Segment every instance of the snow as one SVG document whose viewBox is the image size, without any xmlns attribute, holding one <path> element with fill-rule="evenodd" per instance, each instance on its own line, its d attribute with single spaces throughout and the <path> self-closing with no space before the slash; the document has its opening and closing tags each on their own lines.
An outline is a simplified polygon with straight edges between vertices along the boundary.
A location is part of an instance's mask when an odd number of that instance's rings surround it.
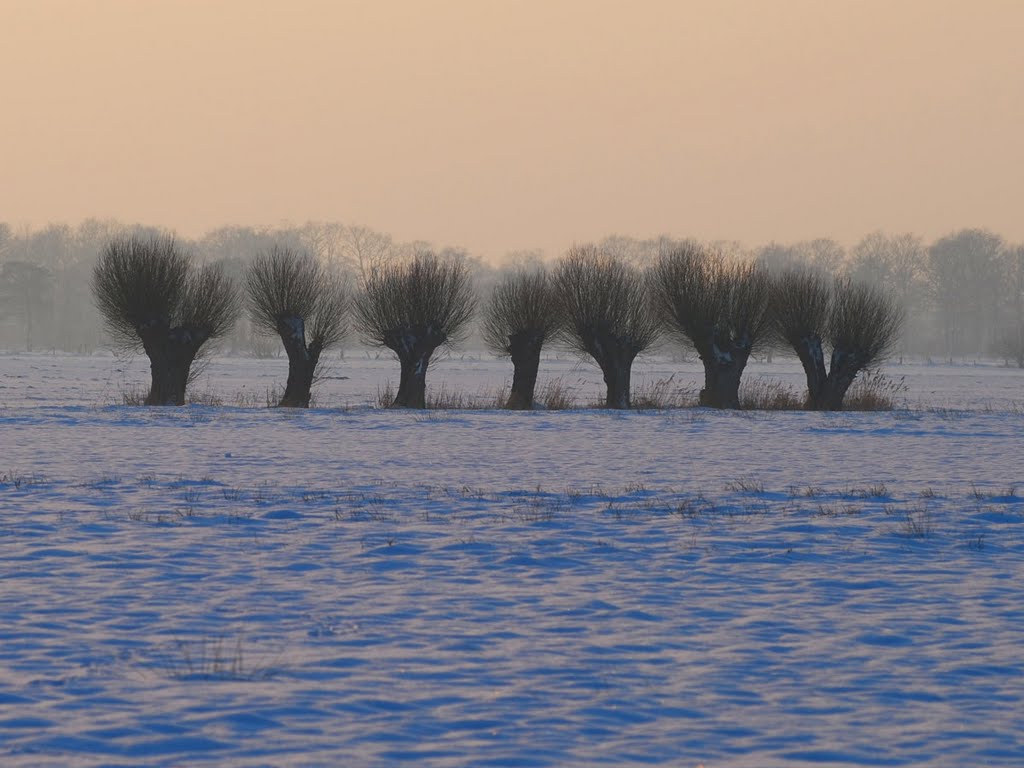
<svg viewBox="0 0 1024 768">
<path fill-rule="evenodd" d="M 319 385 L 320 409 L 301 412 L 230 405 L 283 381 L 287 361 L 215 358 L 196 387 L 217 393 L 228 406 L 120 407 L 121 391 L 146 383 L 146 360 L 10 354 L 0 356 L 0 617 L 0 763 L 5 766 L 270 765 L 586 766 L 1020 765 L 1024 754 L 1022 565 L 1024 512 L 1024 373 L 991 366 L 899 366 L 887 373 L 906 377 L 908 409 L 876 414 L 720 413 L 702 409 L 636 412 L 383 411 L 368 407 L 386 379 L 397 380 L 397 361 L 349 354 Z M 508 362 L 452 358 L 430 365 L 430 386 L 480 393 L 499 388 L 511 373 Z M 562 376 L 587 403 L 600 396 L 600 372 L 568 360 L 545 359 L 540 382 Z M 675 376 L 683 387 L 700 382 L 699 367 L 653 359 L 639 363 L 634 385 Z M 799 364 L 751 365 L 752 374 L 799 382 Z"/>
</svg>

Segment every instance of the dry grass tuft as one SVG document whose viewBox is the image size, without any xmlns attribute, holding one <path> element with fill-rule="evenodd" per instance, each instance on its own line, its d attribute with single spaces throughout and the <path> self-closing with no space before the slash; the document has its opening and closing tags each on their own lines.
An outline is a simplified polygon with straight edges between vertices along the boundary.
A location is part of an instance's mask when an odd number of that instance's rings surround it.
<svg viewBox="0 0 1024 768">
<path fill-rule="evenodd" d="M 791 385 L 777 380 L 764 378 L 755 378 L 742 384 L 739 393 L 741 408 L 745 410 L 784 411 L 802 410 L 805 404 L 804 400 Z"/>
<path fill-rule="evenodd" d="M 863 373 L 856 379 L 848 392 L 843 404 L 844 411 L 892 411 L 905 404 L 908 388 L 903 377 L 896 379 L 890 377 L 878 370 Z"/>
<path fill-rule="evenodd" d="M 571 388 L 565 384 L 562 376 L 548 381 L 541 388 L 535 400 L 547 410 L 567 410 L 574 407 L 574 399 L 571 393 Z"/>
<path fill-rule="evenodd" d="M 667 379 L 661 379 L 636 387 L 632 395 L 632 408 L 638 410 L 661 410 L 694 407 L 698 404 L 699 397 L 697 387 L 692 384 L 681 385 L 676 382 L 674 374 Z"/>
</svg>

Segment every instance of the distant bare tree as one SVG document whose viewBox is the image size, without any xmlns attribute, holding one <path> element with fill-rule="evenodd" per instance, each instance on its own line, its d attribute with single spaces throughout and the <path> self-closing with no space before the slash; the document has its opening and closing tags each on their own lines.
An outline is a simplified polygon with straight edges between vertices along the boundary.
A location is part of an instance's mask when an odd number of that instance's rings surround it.
<svg viewBox="0 0 1024 768">
<path fill-rule="evenodd" d="M 873 232 L 861 239 L 850 251 L 850 257 L 843 274 L 855 283 L 867 283 L 883 289 L 892 295 L 907 315 L 907 324 L 901 337 L 901 344 L 917 342 L 919 347 L 934 333 L 926 313 L 928 294 L 928 271 L 929 265 L 926 248 L 919 238 L 911 234 L 889 235 L 882 232 Z M 906 347 L 901 347 L 900 354 L 906 351 Z"/>
<path fill-rule="evenodd" d="M 739 387 L 743 371 L 752 352 L 771 338 L 771 325 L 768 311 L 771 283 L 765 268 L 757 264 L 732 262 L 694 241 L 689 241 L 660 257 L 649 274 L 650 292 L 655 312 L 666 329 L 694 346 L 704 366 L 705 385 L 700 394 L 700 404 L 718 408 L 739 408 Z"/>
<path fill-rule="evenodd" d="M 1011 325 L 1004 328 L 996 341 L 994 351 L 1008 361 L 1012 360 L 1018 368 L 1024 369 L 1024 322 L 1018 321 L 1016 325 Z"/>
<path fill-rule="evenodd" d="M 389 348 L 398 356 L 401 368 L 399 387 L 393 407 L 425 408 L 425 378 L 431 356 L 439 346 L 457 341 L 465 330 L 475 310 L 476 300 L 467 266 L 456 259 L 442 259 L 431 252 L 422 252 L 403 262 L 387 261 L 373 265 L 364 278 L 362 289 L 355 302 L 356 324 L 368 342 Z"/>
<path fill-rule="evenodd" d="M 804 369 L 808 387 L 807 407 L 817 410 L 841 410 L 846 393 L 859 372 L 883 360 L 898 341 L 904 314 L 892 297 L 879 288 L 863 283 L 854 283 L 845 279 L 830 281 L 821 274 L 795 268 L 775 278 L 773 289 L 773 318 L 779 337 L 795 350 Z M 823 340 L 831 347 L 830 364 L 826 371 Z"/>
<path fill-rule="evenodd" d="M 1008 359 L 1013 359 L 1019 368 L 1024 368 L 1024 244 L 1005 249 L 1004 253 L 1005 275 L 1006 275 L 1005 288 L 1007 294 L 1006 309 L 1007 316 L 1002 323 L 1002 328 L 997 338 L 995 351 Z"/>
<path fill-rule="evenodd" d="M 834 280 L 815 270 L 805 267 L 794 266 L 776 276 L 773 283 L 772 316 L 778 337 L 795 351 L 804 369 L 808 389 L 807 407 L 817 408 L 826 385 L 827 375 L 824 358 L 823 340 L 828 334 L 832 304 L 832 292 Z"/>
<path fill-rule="evenodd" d="M 162 236 L 145 239 L 135 236 L 116 238 L 105 247 L 93 272 L 92 285 L 95 301 L 115 342 L 126 349 L 142 348 L 150 359 L 152 382 L 146 405 L 183 405 L 193 363 L 202 346 L 208 341 L 224 335 L 230 328 L 238 313 L 238 296 L 234 287 L 219 269 L 207 266 L 195 268 L 189 255 L 180 250 L 172 237 Z"/>
<path fill-rule="evenodd" d="M 308 254 L 285 247 L 276 246 L 254 258 L 246 276 L 246 284 L 249 310 L 254 326 L 265 333 L 279 335 L 289 359 L 289 371 L 285 391 L 279 403 L 281 407 L 308 407 L 319 360 L 323 351 L 343 339 L 345 331 L 344 323 L 347 299 L 344 283 Z"/>
<path fill-rule="evenodd" d="M 8 314 L 19 317 L 22 323 L 24 332 L 24 342 L 26 351 L 32 352 L 40 319 L 45 317 L 52 312 L 54 301 L 54 277 L 50 269 L 36 264 L 23 261 L 10 260 L 0 265 L 0 318 Z"/>
<path fill-rule="evenodd" d="M 942 329 L 946 355 L 951 358 L 955 355 L 976 353 L 989 349 L 999 326 L 1000 299 L 1005 285 L 1004 267 L 1001 257 L 1004 245 L 1001 237 L 984 229 L 965 229 L 951 234 L 934 242 L 928 250 L 928 261 L 932 298 Z"/>
<path fill-rule="evenodd" d="M 381 266 L 395 253 L 398 248 L 393 242 L 390 235 L 359 226 L 347 226 L 343 232 L 343 242 L 342 251 L 347 259 L 354 267 L 360 278 L 364 281 L 370 273 Z"/>
<path fill-rule="evenodd" d="M 545 269 L 541 266 L 530 269 L 520 269 L 506 274 L 492 292 L 483 321 L 483 337 L 489 348 L 497 354 L 510 356 L 514 367 L 513 383 L 506 407 L 510 409 L 532 409 L 542 346 L 557 329 L 559 320 L 557 302 L 553 287 Z"/>
<path fill-rule="evenodd" d="M 559 262 L 552 278 L 562 318 L 561 335 L 572 348 L 593 358 L 601 369 L 606 386 L 606 407 L 625 409 L 630 407 L 630 387 L 631 367 L 636 356 L 651 346 L 658 335 L 657 326 L 649 311 L 642 274 L 634 267 L 591 246 L 582 246 L 571 249 Z"/>
</svg>

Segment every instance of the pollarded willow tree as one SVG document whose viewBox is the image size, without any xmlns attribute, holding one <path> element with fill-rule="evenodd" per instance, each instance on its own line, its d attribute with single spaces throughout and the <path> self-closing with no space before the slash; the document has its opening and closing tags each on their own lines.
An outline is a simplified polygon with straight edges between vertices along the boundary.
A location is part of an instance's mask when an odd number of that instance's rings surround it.
<svg viewBox="0 0 1024 768">
<path fill-rule="evenodd" d="M 542 347 L 558 328 L 559 318 L 557 299 L 550 279 L 543 266 L 532 269 L 520 269 L 505 275 L 492 293 L 483 318 L 483 337 L 490 349 L 497 354 L 510 356 L 514 367 L 513 381 L 506 409 L 532 409 Z"/>
<path fill-rule="evenodd" d="M 390 261 L 375 265 L 364 276 L 362 289 L 355 301 L 356 324 L 367 342 L 392 349 L 400 361 L 400 381 L 393 407 L 426 408 L 426 374 L 431 357 L 439 346 L 458 342 L 475 312 L 476 300 L 468 268 L 464 262 L 450 258 L 441 258 L 430 252 L 423 252 L 404 262 Z"/>
<path fill-rule="evenodd" d="M 561 318 L 561 334 L 566 343 L 581 353 L 591 356 L 601 369 L 606 386 L 606 407 L 624 409 L 630 408 L 630 388 L 631 368 L 636 356 L 650 347 L 659 335 L 657 325 L 649 311 L 642 274 L 636 268 L 591 246 L 573 247 L 558 263 L 552 278 Z"/>
<path fill-rule="evenodd" d="M 904 314 L 893 298 L 877 287 L 844 279 L 831 280 L 820 273 L 805 269 L 792 269 L 775 278 L 773 289 L 773 320 L 778 337 L 795 351 L 804 369 L 808 389 L 806 406 L 816 410 L 841 410 L 848 390 L 859 373 L 884 359 L 899 339 Z M 826 370 L 824 347 L 826 342 L 831 348 L 829 366 Z"/>
<path fill-rule="evenodd" d="M 693 241 L 688 241 L 658 258 L 648 275 L 652 305 L 664 328 L 695 348 L 703 364 L 706 382 L 700 393 L 701 406 L 739 409 L 739 389 L 743 372 L 751 354 L 759 347 L 770 341 L 772 329 L 769 312 L 771 282 L 765 269 L 758 264 L 730 262 L 724 256 Z"/>
<path fill-rule="evenodd" d="M 129 236 L 112 240 L 102 252 L 92 275 L 92 287 L 96 304 L 116 344 L 127 350 L 142 348 L 150 360 L 152 382 L 146 405 L 183 405 L 194 361 L 205 343 L 228 333 L 237 316 L 239 306 L 237 290 L 219 268 L 210 266 L 195 267 L 189 254 L 182 251 L 171 236 L 144 238 Z"/>
<path fill-rule="evenodd" d="M 258 254 L 247 272 L 246 283 L 249 312 L 255 327 L 268 334 L 278 334 L 288 355 L 289 369 L 285 390 L 279 403 L 281 407 L 308 407 L 319 361 L 323 351 L 344 339 L 347 296 L 343 280 L 329 272 L 309 254 L 285 247 L 275 246 L 268 251 Z"/>
</svg>

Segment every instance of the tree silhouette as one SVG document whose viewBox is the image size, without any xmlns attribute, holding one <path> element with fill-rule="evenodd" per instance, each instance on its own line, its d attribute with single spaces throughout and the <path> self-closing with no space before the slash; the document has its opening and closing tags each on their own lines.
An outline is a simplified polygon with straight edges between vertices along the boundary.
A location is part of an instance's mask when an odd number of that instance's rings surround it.
<svg viewBox="0 0 1024 768">
<path fill-rule="evenodd" d="M 114 239 L 105 247 L 93 272 L 92 287 L 97 306 L 115 343 L 126 349 L 142 348 L 150 359 L 152 382 L 146 405 L 183 405 L 193 363 L 202 346 L 208 341 L 224 335 L 230 328 L 238 313 L 238 298 L 235 288 L 219 269 L 211 267 L 194 267 L 190 256 L 180 250 L 172 237 L 156 236 L 146 239 L 131 236 Z"/>
<path fill-rule="evenodd" d="M 318 364 L 323 351 L 343 338 L 345 329 L 346 293 L 343 283 L 309 255 L 287 247 L 274 246 L 268 251 L 257 255 L 245 276 L 249 310 L 254 326 L 265 333 L 279 335 L 289 359 L 289 370 L 285 391 L 279 403 L 283 407 L 308 407 Z"/>
<path fill-rule="evenodd" d="M 506 407 L 510 409 L 532 409 L 542 346 L 557 329 L 559 320 L 557 299 L 546 270 L 541 266 L 530 269 L 519 269 L 505 275 L 492 292 L 483 320 L 483 337 L 489 348 L 497 354 L 510 356 L 514 367 L 513 383 Z"/>
<path fill-rule="evenodd" d="M 464 263 L 455 259 L 442 259 L 431 252 L 421 252 L 407 261 L 387 261 L 370 266 L 364 278 L 362 289 L 355 300 L 355 320 L 366 341 L 392 350 L 400 361 L 400 383 L 393 407 L 425 408 L 426 373 L 432 355 L 439 346 L 456 342 L 465 330 L 475 310 L 476 302 L 468 269 Z"/>
<path fill-rule="evenodd" d="M 903 320 L 903 311 L 890 296 L 881 289 L 865 283 L 855 283 L 845 279 L 830 281 L 823 274 L 793 268 L 776 277 L 773 285 L 772 316 L 778 336 L 795 351 L 804 369 L 808 388 L 807 407 L 817 410 L 841 410 L 847 392 L 858 373 L 883 359 L 897 343 Z M 826 370 L 823 341 L 831 347 L 829 366 Z"/>
<path fill-rule="evenodd" d="M 649 312 L 642 274 L 635 268 L 591 246 L 581 246 L 571 249 L 559 262 L 553 274 L 553 283 L 562 319 L 561 334 L 566 343 L 581 353 L 591 356 L 601 369 L 606 386 L 606 407 L 625 409 L 630 407 L 630 389 L 631 367 L 636 356 L 651 346 L 658 334 L 657 326 Z"/>
<path fill-rule="evenodd" d="M 659 257 L 649 274 L 650 292 L 655 313 L 668 331 L 695 348 L 703 364 L 706 382 L 700 393 L 700 404 L 712 407 L 738 409 L 741 377 L 750 355 L 771 337 L 771 325 L 769 316 L 770 282 L 767 271 L 760 264 L 735 263 L 693 241 L 688 241 Z"/>
</svg>

